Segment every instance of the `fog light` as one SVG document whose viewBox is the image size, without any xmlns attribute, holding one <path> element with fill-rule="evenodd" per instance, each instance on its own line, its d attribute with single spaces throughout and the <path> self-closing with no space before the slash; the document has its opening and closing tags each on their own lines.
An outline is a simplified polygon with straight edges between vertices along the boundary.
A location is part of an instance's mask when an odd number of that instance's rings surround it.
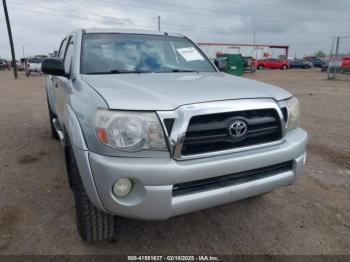
<svg viewBox="0 0 350 262">
<path fill-rule="evenodd" d="M 118 197 L 124 197 L 128 195 L 131 191 L 133 186 L 133 184 L 131 180 L 127 178 L 120 178 L 114 183 L 113 188 L 113 193 Z"/>
</svg>

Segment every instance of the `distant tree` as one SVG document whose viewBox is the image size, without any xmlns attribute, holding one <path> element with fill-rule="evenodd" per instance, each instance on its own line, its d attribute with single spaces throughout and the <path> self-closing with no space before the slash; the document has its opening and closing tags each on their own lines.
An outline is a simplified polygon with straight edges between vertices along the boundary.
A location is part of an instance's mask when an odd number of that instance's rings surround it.
<svg viewBox="0 0 350 262">
<path fill-rule="evenodd" d="M 326 57 L 326 54 L 321 50 L 320 50 L 313 55 L 319 58 L 323 58 Z"/>
</svg>

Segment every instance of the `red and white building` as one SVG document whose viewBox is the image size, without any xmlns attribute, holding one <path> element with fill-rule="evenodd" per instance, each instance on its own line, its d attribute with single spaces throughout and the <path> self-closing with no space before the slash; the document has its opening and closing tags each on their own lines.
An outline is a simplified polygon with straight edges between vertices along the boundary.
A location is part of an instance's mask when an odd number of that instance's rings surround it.
<svg viewBox="0 0 350 262">
<path fill-rule="evenodd" d="M 244 44 L 222 43 L 209 43 L 201 42 L 197 43 L 200 47 L 206 54 L 209 58 L 215 58 L 217 54 L 223 53 L 234 54 L 240 54 L 243 56 L 249 56 L 254 58 L 261 59 L 268 57 L 277 58 L 283 56 L 287 59 L 288 55 L 289 46 L 283 45 L 267 45 L 255 44 L 257 45 L 249 44 Z"/>
</svg>

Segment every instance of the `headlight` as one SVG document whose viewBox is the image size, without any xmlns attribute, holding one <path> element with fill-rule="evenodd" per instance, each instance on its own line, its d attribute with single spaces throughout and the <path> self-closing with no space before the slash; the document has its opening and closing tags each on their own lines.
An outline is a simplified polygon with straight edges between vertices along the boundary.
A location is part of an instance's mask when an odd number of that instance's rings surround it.
<svg viewBox="0 0 350 262">
<path fill-rule="evenodd" d="M 97 110 L 95 118 L 95 128 L 98 139 L 104 144 L 119 150 L 133 152 L 144 150 L 159 150 L 163 151 L 167 150 L 163 130 L 156 113 L 146 112 L 119 111 L 103 110 Z"/>
<path fill-rule="evenodd" d="M 286 106 L 288 114 L 287 125 L 287 131 L 289 131 L 298 127 L 299 125 L 299 112 L 300 114 L 299 106 L 299 102 L 297 98 L 293 97 L 292 98 L 286 101 Z"/>
</svg>

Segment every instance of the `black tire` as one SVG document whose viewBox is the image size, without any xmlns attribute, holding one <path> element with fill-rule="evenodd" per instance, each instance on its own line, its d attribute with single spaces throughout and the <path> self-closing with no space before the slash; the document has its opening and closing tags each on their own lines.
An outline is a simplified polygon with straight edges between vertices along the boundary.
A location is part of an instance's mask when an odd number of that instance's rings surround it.
<svg viewBox="0 0 350 262">
<path fill-rule="evenodd" d="M 264 68 L 264 66 L 262 65 L 260 65 L 256 68 L 259 70 L 263 70 Z"/>
<path fill-rule="evenodd" d="M 115 217 L 111 215 L 101 211 L 94 206 L 90 201 L 85 190 L 81 180 L 79 172 L 72 148 L 68 145 L 66 148 L 67 170 L 71 187 L 74 191 L 76 214 L 76 219 L 77 229 L 80 236 L 82 240 L 88 243 L 94 243 L 100 241 L 110 240 L 113 239 L 115 231 Z"/>
<path fill-rule="evenodd" d="M 289 68 L 285 65 L 283 65 L 281 69 L 283 70 L 287 70 Z"/>
<path fill-rule="evenodd" d="M 56 139 L 57 141 L 59 138 L 59 137 L 57 133 L 53 123 L 53 119 L 57 118 L 57 117 L 52 111 L 50 107 L 49 101 L 47 96 L 47 101 L 49 114 L 49 118 L 51 133 L 52 138 Z"/>
</svg>

